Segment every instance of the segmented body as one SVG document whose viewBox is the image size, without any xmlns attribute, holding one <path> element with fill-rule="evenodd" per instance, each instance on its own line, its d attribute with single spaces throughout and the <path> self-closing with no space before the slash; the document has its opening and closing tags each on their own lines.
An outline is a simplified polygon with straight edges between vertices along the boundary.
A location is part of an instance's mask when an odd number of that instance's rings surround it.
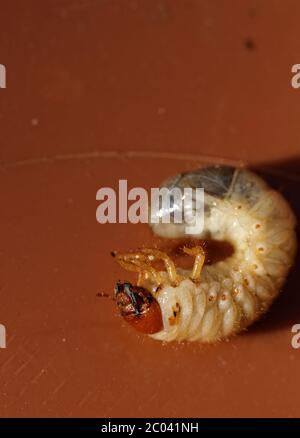
<svg viewBox="0 0 300 438">
<path fill-rule="evenodd" d="M 167 283 L 160 288 L 155 295 L 161 309 L 163 318 L 163 330 L 150 336 L 161 341 L 182 340 L 212 342 L 228 337 L 244 329 L 266 311 L 279 292 L 286 278 L 289 269 L 292 265 L 296 247 L 295 226 L 295 217 L 290 207 L 282 195 L 268 186 L 260 177 L 245 169 L 236 169 L 228 167 L 211 167 L 176 176 L 164 183 L 164 187 L 203 187 L 205 192 L 205 208 L 204 231 L 196 237 L 203 239 L 213 239 L 231 242 L 234 247 L 234 253 L 225 260 L 203 267 L 200 282 L 195 282 L 188 278 L 188 272 L 177 270 L 186 277 L 175 288 Z M 172 238 L 186 237 L 183 224 L 153 224 L 153 232 L 162 236 Z"/>
</svg>

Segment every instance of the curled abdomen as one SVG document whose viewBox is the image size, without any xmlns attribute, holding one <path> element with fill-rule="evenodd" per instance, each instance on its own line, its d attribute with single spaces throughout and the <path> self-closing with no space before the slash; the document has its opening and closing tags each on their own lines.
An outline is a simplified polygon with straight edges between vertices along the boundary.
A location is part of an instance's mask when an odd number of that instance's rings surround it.
<svg viewBox="0 0 300 438">
<path fill-rule="evenodd" d="M 190 235 L 193 239 L 212 240 L 229 243 L 233 250 L 229 256 L 210 265 L 204 263 L 206 255 L 201 245 L 183 247 L 184 252 L 195 257 L 192 271 L 177 268 L 173 260 L 165 253 L 155 248 L 145 248 L 125 254 L 114 254 L 118 262 L 127 270 L 139 272 L 137 287 L 127 283 L 117 286 L 121 293 L 119 302 L 123 317 L 138 329 L 161 341 L 190 341 L 213 342 L 226 338 L 243 330 L 263 314 L 278 294 L 293 263 L 296 248 L 295 217 L 290 207 L 281 194 L 273 190 L 259 177 L 246 169 L 237 169 L 229 167 L 211 167 L 176 175 L 165 182 L 162 186 L 171 189 L 204 188 L 204 229 L 197 234 Z M 188 238 L 185 233 L 186 223 L 178 224 L 174 220 L 169 223 L 157 223 L 152 225 L 153 233 L 166 238 Z M 178 205 L 170 205 L 170 211 L 162 209 L 160 216 L 183 208 L 177 197 Z M 151 263 L 162 260 L 166 270 L 158 272 Z"/>
<path fill-rule="evenodd" d="M 234 254 L 225 260 L 203 268 L 200 280 L 195 282 L 187 278 L 175 286 L 166 286 L 157 291 L 156 298 L 162 310 L 164 329 L 151 336 L 162 341 L 183 340 L 213 342 L 237 333 L 248 326 L 266 311 L 281 289 L 293 261 L 296 247 L 295 226 L 295 217 L 287 202 L 279 193 L 269 188 L 265 182 L 254 174 L 246 170 L 227 168 L 205 169 L 175 177 L 166 182 L 164 186 L 170 187 L 175 180 L 178 187 L 205 187 L 205 216 L 203 232 L 195 237 L 203 239 L 210 238 L 222 241 L 229 241 L 234 247 Z M 183 227 L 172 224 L 155 224 L 152 231 L 164 237 L 174 238 L 185 237 Z M 183 271 L 183 277 L 188 277 L 188 271 Z"/>
</svg>

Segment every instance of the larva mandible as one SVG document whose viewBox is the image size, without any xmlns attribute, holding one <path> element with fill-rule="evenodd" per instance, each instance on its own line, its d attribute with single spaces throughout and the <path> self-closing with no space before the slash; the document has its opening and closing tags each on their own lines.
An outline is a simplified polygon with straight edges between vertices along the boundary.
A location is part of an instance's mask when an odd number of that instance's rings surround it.
<svg viewBox="0 0 300 438">
<path fill-rule="evenodd" d="M 184 248 L 185 252 L 195 257 L 194 267 L 192 271 L 176 269 L 175 264 L 167 254 L 156 249 L 145 249 L 125 254 L 114 254 L 118 262 L 126 269 L 139 272 L 139 278 L 137 286 L 127 283 L 117 283 L 115 290 L 117 304 L 122 316 L 139 331 L 147 333 L 155 339 L 163 341 L 197 341 L 209 343 L 224 339 L 245 329 L 264 313 L 278 294 L 292 265 L 296 249 L 295 217 L 290 207 L 281 194 L 271 188 L 258 176 L 249 170 L 224 166 L 204 168 L 176 175 L 161 185 L 168 188 L 203 187 L 205 195 L 204 200 L 205 211 L 204 230 L 197 238 L 232 242 L 234 253 L 225 260 L 209 265 L 204 265 L 205 254 L 202 247 Z M 185 237 L 183 224 L 160 224 L 152 224 L 153 232 L 163 237 L 172 238 Z M 159 259 L 165 263 L 166 271 L 157 272 L 151 263 Z"/>
</svg>

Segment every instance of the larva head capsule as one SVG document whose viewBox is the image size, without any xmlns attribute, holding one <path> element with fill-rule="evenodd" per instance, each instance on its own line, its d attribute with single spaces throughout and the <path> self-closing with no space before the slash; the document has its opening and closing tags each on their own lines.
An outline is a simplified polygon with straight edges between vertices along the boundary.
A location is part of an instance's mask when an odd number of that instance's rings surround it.
<svg viewBox="0 0 300 438">
<path fill-rule="evenodd" d="M 128 282 L 122 283 L 118 282 L 115 287 L 115 294 L 118 308 L 122 317 L 138 331 L 148 334 L 155 334 L 163 328 L 162 316 L 160 306 L 151 293 L 144 288 L 139 286 L 135 286 Z"/>
</svg>

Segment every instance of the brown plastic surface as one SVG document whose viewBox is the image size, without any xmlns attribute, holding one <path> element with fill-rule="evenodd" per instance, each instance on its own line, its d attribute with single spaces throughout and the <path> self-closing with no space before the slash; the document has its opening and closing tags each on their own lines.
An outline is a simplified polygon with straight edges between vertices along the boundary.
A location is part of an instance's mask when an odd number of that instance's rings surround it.
<svg viewBox="0 0 300 438">
<path fill-rule="evenodd" d="M 263 320 L 230 341 L 204 347 L 197 343 L 164 345 L 136 332 L 118 316 L 113 302 L 96 296 L 100 292 L 112 293 L 115 280 L 136 278 L 119 268 L 110 255 L 110 250 L 126 250 L 152 243 L 153 239 L 147 225 L 118 224 L 102 225 L 96 222 L 96 191 L 101 187 L 117 187 L 119 179 L 126 178 L 130 187 L 156 187 L 166 176 L 207 163 L 247 163 L 259 170 L 286 195 L 299 216 L 300 164 L 300 132 L 299 127 L 300 91 L 291 87 L 291 66 L 300 61 L 299 17 L 300 5 L 298 1 L 164 1 L 29 0 L 21 2 L 6 0 L 0 7 L 0 61 L 7 69 L 7 89 L 0 89 L 0 189 L 1 203 L 0 226 L 0 322 L 7 328 L 7 349 L 0 349 L 0 416 L 143 416 L 235 416 L 299 416 L 299 377 L 300 351 L 291 347 L 291 326 L 300 322 L 299 259 L 280 297 Z"/>
</svg>

